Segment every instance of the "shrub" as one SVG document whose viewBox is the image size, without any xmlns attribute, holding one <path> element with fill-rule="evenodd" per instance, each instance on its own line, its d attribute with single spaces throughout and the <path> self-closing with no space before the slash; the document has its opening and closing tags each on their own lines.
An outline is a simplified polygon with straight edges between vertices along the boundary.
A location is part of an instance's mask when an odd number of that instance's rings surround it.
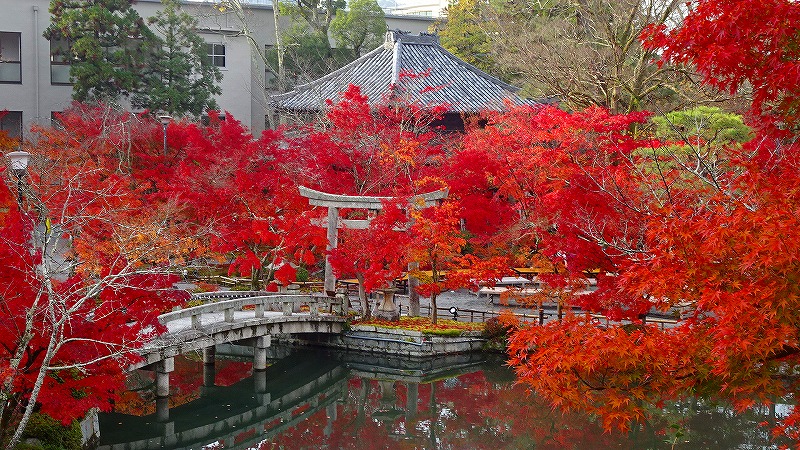
<svg viewBox="0 0 800 450">
<path fill-rule="evenodd" d="M 298 267 L 296 270 L 295 281 L 300 282 L 307 282 L 309 279 L 309 274 L 308 270 L 304 267 Z"/>
<path fill-rule="evenodd" d="M 23 434 L 23 442 L 17 446 L 17 450 L 39 449 L 48 450 L 81 450 L 82 446 L 81 443 L 82 437 L 80 427 L 77 421 L 68 426 L 65 426 L 48 416 L 36 413 L 32 415 Z"/>
<path fill-rule="evenodd" d="M 483 332 L 483 336 L 487 341 L 485 347 L 490 350 L 496 350 L 500 351 L 505 350 L 507 343 L 508 335 L 511 329 L 509 325 L 505 324 L 494 316 L 485 322 Z"/>
</svg>

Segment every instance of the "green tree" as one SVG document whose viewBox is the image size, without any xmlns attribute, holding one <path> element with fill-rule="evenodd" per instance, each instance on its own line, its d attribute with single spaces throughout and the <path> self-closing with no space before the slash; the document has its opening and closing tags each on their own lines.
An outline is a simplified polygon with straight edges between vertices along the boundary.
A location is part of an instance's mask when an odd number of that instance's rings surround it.
<svg viewBox="0 0 800 450">
<path fill-rule="evenodd" d="M 319 39 L 319 43 L 323 45 L 326 50 L 326 57 L 332 57 L 331 46 L 327 38 L 331 22 L 335 16 L 337 10 L 343 9 L 346 5 L 346 0 L 291 0 L 290 2 L 280 2 L 280 10 L 290 17 L 295 25 L 299 23 L 304 23 L 308 28 L 308 33 L 320 37 L 326 37 L 323 39 Z M 288 41 L 285 45 L 289 46 Z"/>
<path fill-rule="evenodd" d="M 489 73 L 496 73 L 498 69 L 496 60 L 492 53 L 492 47 L 491 34 L 497 31 L 497 28 L 485 13 L 485 8 L 489 7 L 487 0 L 457 0 L 450 3 L 446 10 L 446 19 L 440 19 L 433 25 L 440 38 L 442 46 L 452 53 L 459 56 L 463 60 Z"/>
<path fill-rule="evenodd" d="M 351 0 L 347 11 L 338 10 L 330 25 L 330 30 L 339 47 L 346 47 L 352 50 L 354 59 L 359 58 L 364 50 L 372 50 L 382 43 L 386 29 L 383 10 L 378 4 L 376 0 Z"/>
<path fill-rule="evenodd" d="M 72 62 L 70 76 L 73 83 L 73 99 L 80 101 L 107 101 L 129 96 L 141 86 L 141 69 L 150 59 L 150 50 L 158 40 L 132 6 L 134 0 L 51 0 L 49 11 L 53 17 L 52 22 L 42 35 L 49 40 L 68 41 Z"/>
<path fill-rule="evenodd" d="M 663 172 L 666 168 L 676 168 L 688 175 L 681 178 L 683 183 L 694 180 L 719 188 L 724 184 L 723 178 L 729 175 L 731 169 L 730 158 L 730 148 L 736 149 L 753 138 L 753 130 L 744 123 L 742 116 L 726 112 L 716 107 L 699 106 L 688 110 L 676 111 L 652 118 L 655 128 L 655 133 L 657 137 L 668 143 L 658 149 L 648 149 L 644 152 L 651 156 L 661 156 L 658 165 L 651 164 L 645 165 L 646 170 L 659 170 Z"/>
<path fill-rule="evenodd" d="M 285 78 L 285 84 L 283 88 L 287 90 L 298 84 L 306 83 L 339 68 L 353 60 L 351 50 L 339 48 L 331 48 L 327 36 L 310 29 L 307 24 L 301 21 L 295 21 L 280 35 L 283 43 L 283 54 L 281 55 L 278 48 L 274 47 L 268 50 L 266 57 L 269 66 L 279 67 L 278 57 L 282 55 Z M 282 86 L 274 86 L 278 89 Z"/>
<path fill-rule="evenodd" d="M 221 71 L 208 60 L 205 41 L 194 30 L 197 26 L 197 20 L 181 10 L 177 0 L 162 0 L 164 8 L 153 17 L 149 18 L 148 22 L 163 38 L 161 46 L 153 50 L 154 55 L 145 70 L 142 88 L 131 97 L 133 106 L 176 115 L 185 115 L 200 116 L 205 110 L 218 108 L 212 96 L 222 94 L 218 84 L 222 79 Z"/>
<path fill-rule="evenodd" d="M 716 107 L 699 106 L 688 110 L 670 112 L 662 116 L 653 117 L 653 122 L 657 125 L 656 133 L 659 138 L 673 140 L 680 140 L 704 146 L 715 145 L 721 146 L 736 142 L 742 143 L 749 141 L 752 137 L 752 129 L 745 124 L 741 115 L 728 113 Z"/>
<path fill-rule="evenodd" d="M 448 8 L 448 20 L 440 31 L 444 45 L 460 57 L 490 72 L 524 88 L 526 94 L 540 98 L 556 97 L 565 107 L 575 110 L 597 105 L 608 108 L 617 114 L 644 109 L 666 111 L 704 103 L 729 100 L 730 96 L 702 86 L 697 75 L 690 69 L 669 64 L 658 66 L 652 63 L 658 58 L 657 52 L 643 48 L 638 37 L 648 24 L 659 24 L 670 27 L 680 24 L 686 11 L 682 0 L 532 0 L 519 2 L 511 0 L 459 0 Z M 494 62 L 495 66 L 481 64 L 482 60 Z"/>
</svg>

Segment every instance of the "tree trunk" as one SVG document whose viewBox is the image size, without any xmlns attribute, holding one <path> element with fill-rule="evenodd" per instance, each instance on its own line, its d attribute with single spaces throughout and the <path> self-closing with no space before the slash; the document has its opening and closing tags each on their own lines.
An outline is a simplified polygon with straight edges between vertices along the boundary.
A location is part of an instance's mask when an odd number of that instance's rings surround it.
<svg viewBox="0 0 800 450">
<path fill-rule="evenodd" d="M 359 300 L 362 306 L 362 314 L 363 318 L 367 320 L 371 318 L 371 308 L 365 291 L 364 284 L 364 274 L 357 274 L 356 277 L 358 281 L 358 290 Z"/>
<path fill-rule="evenodd" d="M 250 285 L 251 290 L 255 291 L 260 290 L 260 282 L 262 271 L 261 267 L 260 269 L 256 269 L 252 270 L 251 275 L 251 287 Z"/>
<path fill-rule="evenodd" d="M 61 331 L 65 320 L 61 317 L 54 325 L 50 339 L 32 390 L 27 403 L 22 417 L 15 431 L 6 448 L 9 450 L 13 450 L 20 441 L 38 399 L 39 393 L 44 383 L 45 377 L 48 371 L 48 367 L 55 353 L 58 346 L 58 340 L 61 335 Z M 49 311 L 53 307 L 52 303 L 54 298 L 58 298 L 52 290 L 48 289 L 50 295 L 51 303 L 48 307 Z"/>
<path fill-rule="evenodd" d="M 436 303 L 437 295 L 436 293 L 432 293 L 430 298 L 431 316 L 432 323 L 435 324 L 437 323 L 437 305 Z"/>
</svg>

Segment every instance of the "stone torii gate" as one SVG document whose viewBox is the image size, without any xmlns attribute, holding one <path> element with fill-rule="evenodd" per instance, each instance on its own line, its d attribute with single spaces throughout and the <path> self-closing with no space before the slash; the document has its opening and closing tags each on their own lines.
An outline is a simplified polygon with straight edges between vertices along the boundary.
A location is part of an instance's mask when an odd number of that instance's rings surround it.
<svg viewBox="0 0 800 450">
<path fill-rule="evenodd" d="M 338 246 L 338 230 L 340 226 L 353 229 L 366 229 L 369 225 L 371 219 L 339 219 L 339 208 L 366 209 L 370 211 L 378 211 L 383 209 L 383 201 L 391 201 L 394 197 L 364 196 L 338 195 L 317 191 L 303 186 L 299 186 L 300 195 L 309 199 L 309 205 L 328 207 L 327 224 L 327 251 L 329 252 Z M 412 196 L 409 201 L 410 205 L 417 208 L 423 208 L 435 205 L 448 196 L 448 189 Z M 336 280 L 330 264 L 330 258 L 326 254 L 324 288 L 326 292 L 331 293 L 335 291 Z"/>
</svg>

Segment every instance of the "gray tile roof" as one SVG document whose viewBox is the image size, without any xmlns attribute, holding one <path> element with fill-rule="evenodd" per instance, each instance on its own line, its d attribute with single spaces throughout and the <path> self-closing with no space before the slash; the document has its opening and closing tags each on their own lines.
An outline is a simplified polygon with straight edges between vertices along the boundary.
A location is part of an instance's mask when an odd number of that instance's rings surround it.
<svg viewBox="0 0 800 450">
<path fill-rule="evenodd" d="M 414 102 L 425 106 L 446 105 L 450 112 L 471 113 L 487 110 L 502 110 L 506 99 L 515 104 L 537 104 L 532 100 L 522 98 L 515 94 L 519 89 L 485 73 L 451 54 L 440 45 L 437 36 L 428 34 L 414 35 L 397 31 L 388 31 L 385 44 L 344 67 L 307 84 L 297 86 L 293 91 L 273 97 L 272 103 L 277 109 L 291 111 L 318 111 L 324 109 L 326 100 L 337 101 L 350 84 L 358 85 L 371 104 L 379 103 L 389 92 L 391 87 Z M 427 74 L 427 76 L 411 78 L 402 74 Z"/>
</svg>

